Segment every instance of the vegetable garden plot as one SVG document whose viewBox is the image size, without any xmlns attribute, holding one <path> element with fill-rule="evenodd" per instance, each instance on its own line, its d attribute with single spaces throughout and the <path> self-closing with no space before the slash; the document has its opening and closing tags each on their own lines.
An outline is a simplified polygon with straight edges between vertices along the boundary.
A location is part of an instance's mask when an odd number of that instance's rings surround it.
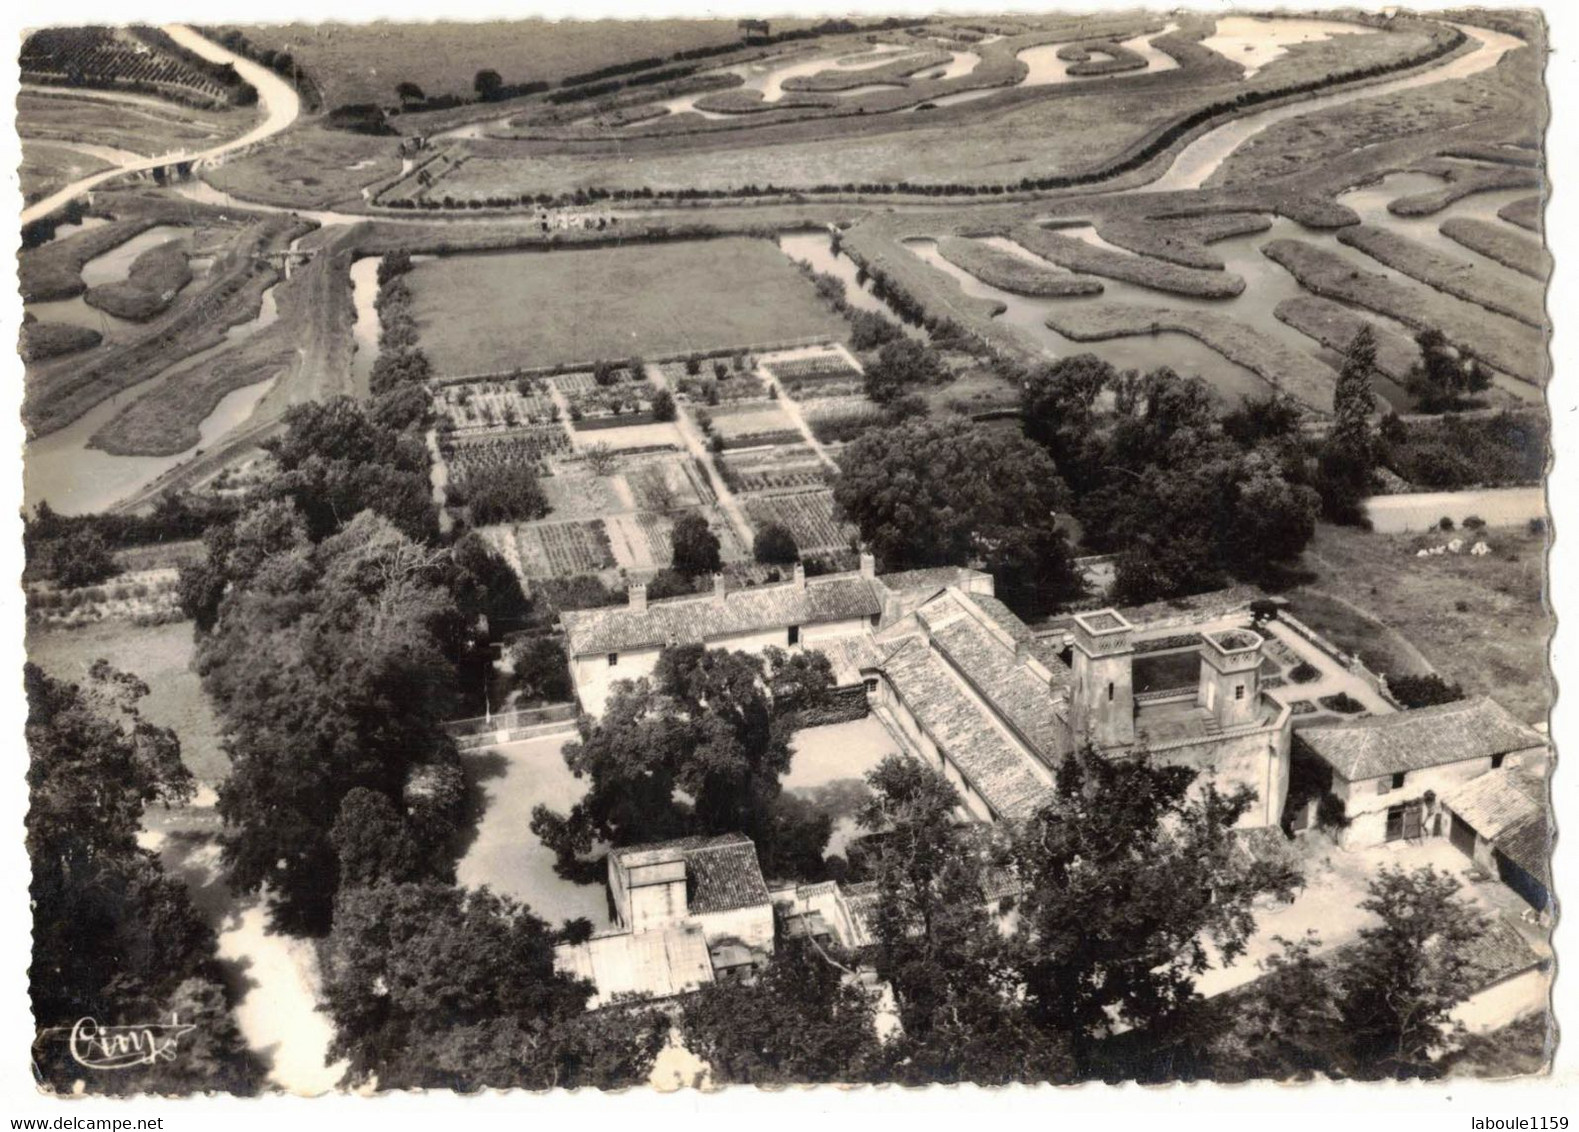
<svg viewBox="0 0 1579 1132">
<path fill-rule="evenodd" d="M 604 520 L 542 522 L 516 525 L 515 540 L 522 571 L 529 578 L 561 577 L 600 571 L 616 565 Z"/>
<path fill-rule="evenodd" d="M 445 452 L 451 480 L 463 484 L 470 476 L 487 474 L 491 470 L 528 463 L 543 467 L 551 456 L 569 450 L 570 442 L 563 428 L 554 425 L 531 427 L 517 432 L 458 438 L 452 437 L 445 440 Z"/>
<path fill-rule="evenodd" d="M 504 381 L 491 381 L 442 386 L 435 397 L 435 413 L 455 429 L 513 427 L 522 424 L 540 425 L 559 420 L 559 410 L 541 379 L 523 378 Z"/>
<path fill-rule="evenodd" d="M 835 520 L 833 495 L 829 489 L 813 491 L 755 496 L 745 503 L 747 514 L 759 526 L 777 522 L 790 530 L 801 552 L 823 552 L 848 548 L 855 528 Z"/>
</svg>

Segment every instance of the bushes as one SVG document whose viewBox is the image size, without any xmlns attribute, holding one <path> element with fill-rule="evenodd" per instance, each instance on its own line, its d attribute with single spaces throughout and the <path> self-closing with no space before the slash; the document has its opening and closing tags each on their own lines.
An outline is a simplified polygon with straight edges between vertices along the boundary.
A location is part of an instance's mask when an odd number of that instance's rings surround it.
<svg viewBox="0 0 1579 1132">
<path fill-rule="evenodd" d="M 1356 714 L 1364 710 L 1364 705 L 1343 691 L 1333 695 L 1322 697 L 1318 701 L 1322 707 L 1340 714 Z"/>
<path fill-rule="evenodd" d="M 666 389 L 661 389 L 652 397 L 651 408 L 651 415 L 655 421 L 664 422 L 674 421 L 676 417 L 676 408 L 673 395 Z"/>
<path fill-rule="evenodd" d="M 1321 675 L 1320 670 L 1307 661 L 1300 661 L 1289 673 L 1290 680 L 1296 684 L 1304 684 L 1318 680 Z"/>
<path fill-rule="evenodd" d="M 548 504 L 534 468 L 525 464 L 510 464 L 494 469 L 488 475 L 472 478 L 465 486 L 472 522 L 477 525 L 534 520 L 548 514 Z"/>
<path fill-rule="evenodd" d="M 1509 411 L 1490 417 L 1469 418 L 1448 414 L 1435 421 L 1389 423 L 1383 428 L 1377 448 L 1378 462 L 1415 486 L 1449 490 L 1474 486 L 1509 486 L 1539 482 L 1544 474 L 1548 450 L 1548 424 L 1539 413 Z"/>
<path fill-rule="evenodd" d="M 1394 699 L 1407 709 L 1413 709 L 1453 702 L 1464 698 L 1462 686 L 1456 683 L 1450 683 L 1438 674 L 1408 675 L 1388 678 L 1388 688 Z"/>
</svg>

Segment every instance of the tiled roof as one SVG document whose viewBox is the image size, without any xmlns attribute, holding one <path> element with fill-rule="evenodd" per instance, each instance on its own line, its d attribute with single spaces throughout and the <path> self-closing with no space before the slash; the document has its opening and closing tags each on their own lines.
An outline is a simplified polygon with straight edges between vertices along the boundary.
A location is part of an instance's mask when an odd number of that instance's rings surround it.
<svg viewBox="0 0 1579 1132">
<path fill-rule="evenodd" d="M 950 586 L 969 587 L 986 583 L 989 589 L 992 581 L 990 575 L 964 567 L 935 567 L 882 575 L 877 579 L 883 591 L 883 609 L 879 627 L 887 628 L 911 613 L 922 604 Z"/>
<path fill-rule="evenodd" d="M 1476 981 L 1482 989 L 1536 966 L 1542 962 L 1542 957 L 1530 945 L 1517 929 L 1500 916 L 1491 916 L 1488 921 L 1487 930 L 1470 940 L 1464 948 L 1463 957 L 1482 973 Z"/>
<path fill-rule="evenodd" d="M 1551 848 L 1547 788 L 1544 780 L 1510 768 L 1501 768 L 1479 776 L 1444 797 L 1443 803 L 1535 879 L 1547 884 Z"/>
<path fill-rule="evenodd" d="M 918 615 L 926 619 L 935 643 L 975 689 L 990 702 L 1020 736 L 1054 766 L 1073 748 L 1072 734 L 1055 701 L 1055 690 L 1017 659 L 1014 646 L 992 632 L 972 612 L 964 600 L 951 590 L 924 606 Z"/>
<path fill-rule="evenodd" d="M 1327 727 L 1308 728 L 1298 733 L 1299 740 L 1331 766 L 1335 773 L 1351 782 L 1542 746 L 1544 738 L 1486 696 Z"/>
<path fill-rule="evenodd" d="M 856 573 L 808 579 L 803 586 L 795 582 L 749 587 L 729 592 L 722 600 L 711 594 L 652 601 L 641 611 L 625 605 L 562 613 L 571 656 L 587 656 L 632 649 L 661 647 L 672 642 L 695 643 L 772 628 L 868 617 L 881 613 L 882 605 L 871 580 Z"/>
<path fill-rule="evenodd" d="M 884 664 L 885 674 L 908 710 L 914 714 L 976 792 L 998 816 L 1015 820 L 1029 815 L 1049 793 L 1050 787 L 1032 768 L 1032 757 L 1007 740 L 987 709 L 960 687 L 959 678 L 918 632 L 894 652 Z"/>
<path fill-rule="evenodd" d="M 668 842 L 628 847 L 612 851 L 615 859 L 626 868 L 656 863 L 681 857 L 685 861 L 688 884 L 688 911 L 697 915 L 768 904 L 769 898 L 753 842 L 743 834 L 732 833 L 709 837 L 689 837 Z"/>
<path fill-rule="evenodd" d="M 963 597 L 996 625 L 1007 633 L 1018 643 L 1026 646 L 1035 657 L 1054 674 L 1054 678 L 1066 686 L 1072 683 L 1072 672 L 1062 659 L 1051 641 L 1041 638 L 1000 600 L 993 596 L 966 592 Z"/>
</svg>

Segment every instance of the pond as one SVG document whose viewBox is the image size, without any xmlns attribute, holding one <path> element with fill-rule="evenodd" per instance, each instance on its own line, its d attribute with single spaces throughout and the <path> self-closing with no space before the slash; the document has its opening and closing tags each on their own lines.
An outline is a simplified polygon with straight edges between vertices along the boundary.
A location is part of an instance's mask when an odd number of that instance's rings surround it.
<svg viewBox="0 0 1579 1132">
<path fill-rule="evenodd" d="M 1207 381 L 1226 403 L 1233 404 L 1244 398 L 1265 395 L 1270 387 L 1254 372 L 1230 361 L 1189 335 L 1170 331 L 1090 342 L 1077 342 L 1044 325 L 1055 303 L 1130 302 L 1139 305 L 1172 306 L 1178 297 L 1106 279 L 1102 280 L 1108 291 L 1102 296 L 1070 298 L 1034 298 L 1013 294 L 985 283 L 944 259 L 931 239 L 904 240 L 905 246 L 929 265 L 950 276 L 968 296 L 1001 302 L 1005 308 L 998 318 L 1055 358 L 1090 352 L 1119 368 L 1149 371 L 1165 365 L 1186 376 L 1198 376 Z M 1002 250 L 1009 250 L 1011 241 L 992 241 Z M 1028 257 L 1032 254 L 1013 244 L 1018 254 Z M 1184 305 L 1211 301 L 1184 299 Z"/>
<path fill-rule="evenodd" d="M 24 504 L 30 509 L 46 499 L 57 512 L 69 515 L 103 511 L 142 489 L 162 474 L 190 458 L 245 420 L 272 385 L 273 378 L 228 393 L 199 425 L 200 441 L 189 450 L 170 456 L 118 456 L 90 447 L 91 437 L 126 406 L 176 374 L 209 361 L 277 319 L 273 286 L 263 292 L 258 317 L 229 328 L 223 341 L 175 363 L 148 380 L 111 396 L 65 427 L 27 442 L 24 452 Z"/>
<path fill-rule="evenodd" d="M 80 273 L 86 287 L 91 288 L 125 280 L 135 259 L 145 251 L 186 235 L 187 229 L 160 224 L 85 262 Z M 41 321 L 67 323 L 99 331 L 107 342 L 122 338 L 141 330 L 140 324 L 112 316 L 89 305 L 82 294 L 65 299 L 25 304 L 25 311 Z M 85 223 L 86 228 L 100 226 Z"/>
</svg>

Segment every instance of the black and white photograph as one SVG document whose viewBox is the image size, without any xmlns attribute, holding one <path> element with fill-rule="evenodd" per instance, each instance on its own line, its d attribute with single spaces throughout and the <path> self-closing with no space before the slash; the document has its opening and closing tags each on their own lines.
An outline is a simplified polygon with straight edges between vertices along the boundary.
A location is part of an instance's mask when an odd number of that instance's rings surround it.
<svg viewBox="0 0 1579 1132">
<path fill-rule="evenodd" d="M 1563 106 L 1547 80 L 1567 59 L 1537 7 L 1129 8 L 1043 1 L 1014 8 L 672 9 L 573 18 L 520 4 L 483 15 L 253 7 L 28 8 L 17 24 L 12 178 L 20 197 L 13 410 L 11 750 L 20 862 L 5 971 L 22 988 L 0 1059 L 25 1085 L 11 1107 L 53 1117 L 67 1098 L 363 1097 L 500 1090 L 638 1094 L 885 1085 L 896 1103 L 923 1086 L 1035 1087 L 1047 1107 L 1088 1087 L 1409 1082 L 1420 1106 L 1472 1082 L 1550 1084 L 1558 1051 L 1557 683 L 1550 657 L 1563 597 L 1548 555 L 1564 529 L 1551 426 L 1571 411 L 1547 288 L 1566 268 L 1547 241 Z"/>
</svg>

